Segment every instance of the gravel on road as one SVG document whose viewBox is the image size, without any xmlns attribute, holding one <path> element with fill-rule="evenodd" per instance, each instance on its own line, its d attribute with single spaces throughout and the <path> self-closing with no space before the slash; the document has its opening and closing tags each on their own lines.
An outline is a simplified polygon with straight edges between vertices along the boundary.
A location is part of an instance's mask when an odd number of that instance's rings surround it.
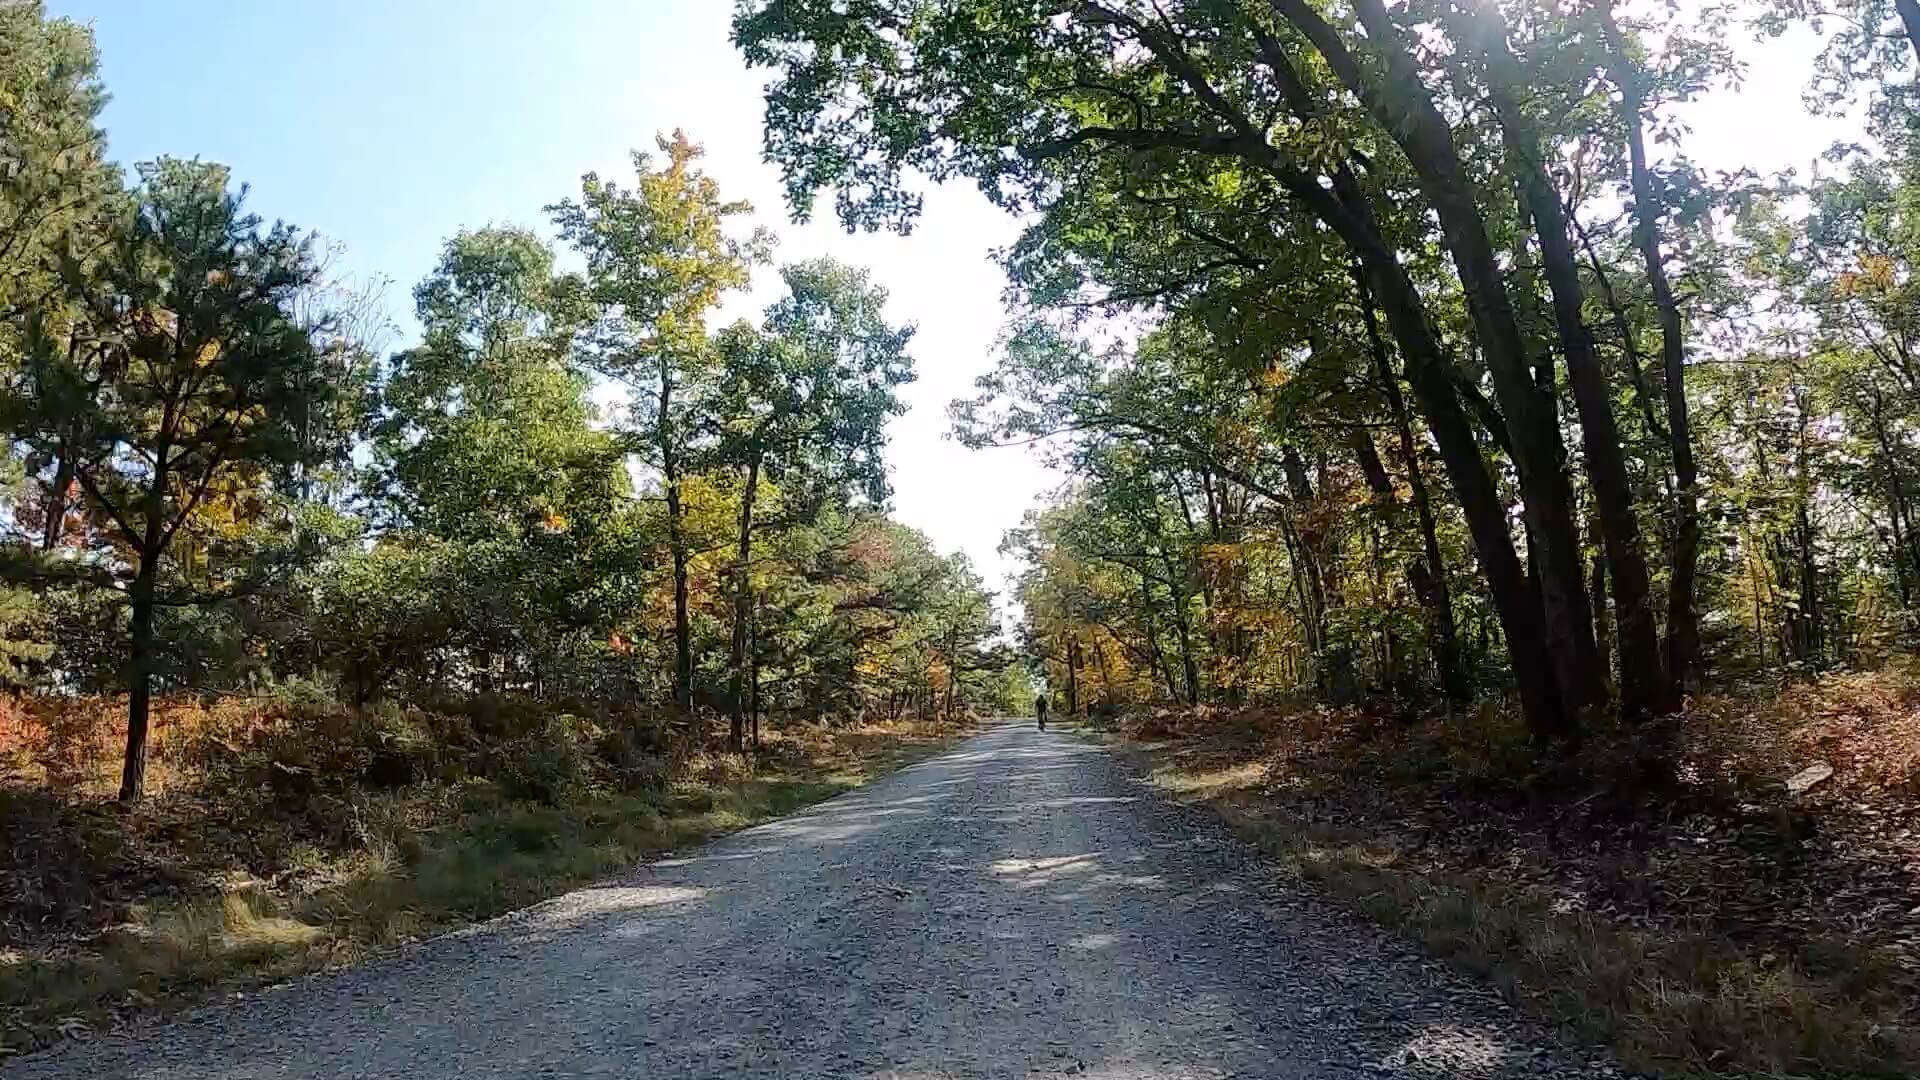
<svg viewBox="0 0 1920 1080">
<path fill-rule="evenodd" d="M 1218 1078 L 1573 1077 L 1621 1075 L 1596 1054 L 1568 1052 L 1490 993 L 1278 877 L 1207 812 L 1165 802 L 1114 753 L 1071 733 L 1005 724 L 856 792 L 469 930 L 433 939 L 382 962 L 230 1000 L 169 1022 L 12 1061 L 3 1072 L 20 1080 L 261 1080 L 265 1078 L 742 1077 L 972 1078 L 1077 1076 L 1115 1080 L 1214 1080 Z"/>
</svg>

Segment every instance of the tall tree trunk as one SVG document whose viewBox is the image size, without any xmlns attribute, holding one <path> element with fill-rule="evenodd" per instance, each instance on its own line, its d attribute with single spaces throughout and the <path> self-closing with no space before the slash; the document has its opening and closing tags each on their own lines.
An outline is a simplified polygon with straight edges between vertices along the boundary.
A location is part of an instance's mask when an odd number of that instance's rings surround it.
<svg viewBox="0 0 1920 1080">
<path fill-rule="evenodd" d="M 1404 267 L 1379 240 L 1370 218 L 1347 222 L 1374 294 L 1400 348 L 1407 376 L 1458 499 L 1506 639 L 1523 712 L 1530 730 L 1540 737 L 1576 736 L 1578 716 L 1563 709 L 1546 645 L 1542 601 L 1514 547 L 1505 506 L 1489 472 L 1418 294 Z"/>
<path fill-rule="evenodd" d="M 956 688 L 959 676 L 957 661 L 957 632 L 950 630 L 946 644 L 947 684 L 945 690 L 943 708 L 944 719 L 952 722 L 955 712 Z"/>
<path fill-rule="evenodd" d="M 1816 662 L 1824 659 L 1824 643 L 1815 549 L 1816 537 L 1811 517 L 1813 494 L 1809 448 L 1811 416 L 1806 396 L 1796 391 L 1794 397 L 1797 425 L 1794 464 L 1796 480 L 1795 558 L 1799 581 L 1800 601 L 1799 607 L 1807 658 Z"/>
<path fill-rule="evenodd" d="M 1312 661 L 1319 656 L 1323 636 L 1318 609 L 1314 602 L 1304 569 L 1306 561 L 1295 529 L 1290 521 L 1283 517 L 1282 526 L 1287 545 L 1291 584 L 1299 609 L 1299 619 L 1304 656 L 1310 667 L 1318 668 Z"/>
<path fill-rule="evenodd" d="M 1177 635 L 1181 653 L 1182 671 L 1184 677 L 1186 702 L 1190 705 L 1197 705 L 1200 697 L 1198 664 L 1193 649 L 1190 614 L 1187 610 L 1187 596 L 1183 596 L 1178 590 L 1174 590 L 1171 597 Z M 1168 573 L 1172 574 L 1172 568 L 1170 564 Z"/>
<path fill-rule="evenodd" d="M 1886 423 L 1884 398 L 1876 385 L 1872 390 L 1870 413 L 1876 444 L 1889 488 L 1889 514 L 1892 533 L 1892 561 L 1903 610 L 1912 613 L 1916 591 L 1920 591 L 1920 540 L 1911 517 L 1910 500 L 1901 476 L 1900 461 Z"/>
<path fill-rule="evenodd" d="M 1906 540 L 1902 517 L 1904 498 L 1897 475 L 1891 475 L 1890 523 L 1892 528 L 1891 545 L 1892 563 L 1897 591 L 1903 611 L 1909 611 L 1912 607 L 1912 594 L 1907 563 Z"/>
<path fill-rule="evenodd" d="M 1579 712 L 1563 708 L 1545 641 L 1545 604 L 1519 562 L 1501 500 L 1459 398 L 1467 389 L 1438 343 L 1421 298 L 1397 252 L 1385 239 L 1370 201 L 1347 163 L 1333 165 L 1331 190 L 1277 155 L 1245 117 L 1231 117 L 1231 108 L 1210 88 L 1205 96 L 1237 126 L 1242 153 L 1269 172 L 1293 198 L 1338 235 L 1360 261 L 1403 357 L 1407 375 L 1461 506 L 1507 640 L 1525 719 L 1536 737 L 1578 737 Z M 1253 31 L 1263 59 L 1292 112 L 1303 122 L 1314 123 L 1323 111 L 1275 39 L 1255 24 Z M 1320 16 L 1303 0 L 1269 0 L 1276 14 L 1305 31 L 1330 61 L 1343 58 L 1340 75 L 1352 87 L 1365 83 L 1359 68 Z M 1162 56 L 1169 50 L 1164 42 L 1145 41 Z M 1498 443 L 1503 435 L 1497 423 L 1488 429 Z M 1190 83 L 1197 81 L 1190 72 L 1181 72 Z"/>
<path fill-rule="evenodd" d="M 164 466 L 168 460 L 173 417 L 170 406 L 162 422 L 162 435 L 155 450 L 155 458 L 163 466 L 154 471 L 143 500 L 144 531 L 138 542 L 138 567 L 130 593 L 131 639 L 128 679 L 129 701 L 127 738 L 119 800 L 124 805 L 134 804 L 143 797 L 147 746 L 150 721 L 150 699 L 154 662 L 154 619 L 158 568 L 169 534 L 163 517 L 170 474 Z"/>
<path fill-rule="evenodd" d="M 1364 71 L 1339 35 L 1305 0 L 1271 0 L 1273 7 L 1311 41 L 1340 78 L 1390 132 L 1414 166 L 1423 193 L 1440 220 L 1444 242 L 1462 282 L 1468 311 L 1505 417 L 1524 498 L 1524 511 L 1536 542 L 1530 546 L 1529 559 L 1539 564 L 1540 625 L 1559 690 L 1563 727 L 1576 730 L 1587 707 L 1597 702 L 1603 693 L 1564 456 L 1550 395 L 1536 380 L 1470 180 L 1453 143 L 1452 132 L 1422 82 L 1399 29 L 1390 20 L 1380 0 L 1356 0 L 1355 6 L 1370 41 L 1380 50 L 1388 73 L 1384 87 Z"/>
<path fill-rule="evenodd" d="M 745 707 L 745 675 L 747 664 L 748 628 L 752 612 L 750 561 L 753 518 L 761 461 L 757 451 L 750 458 L 743 488 L 739 515 L 735 564 L 733 569 L 734 587 L 729 679 L 730 747 L 737 751 L 743 748 L 747 714 Z"/>
<path fill-rule="evenodd" d="M 1101 689 L 1096 705 L 1101 706 L 1110 706 L 1113 701 L 1113 681 L 1104 646 L 1097 634 L 1092 641 L 1095 663 L 1101 679 Z"/>
<path fill-rule="evenodd" d="M 1385 548 L 1380 532 L 1383 526 L 1391 527 L 1399 521 L 1402 509 L 1396 498 L 1392 484 L 1370 434 L 1365 428 L 1355 425 L 1349 429 L 1348 436 L 1362 475 L 1373 496 L 1373 501 L 1381 513 L 1370 519 L 1367 544 L 1375 607 L 1384 609 L 1386 602 Z M 1376 636 L 1375 665 L 1376 683 L 1387 686 L 1399 686 L 1398 672 L 1390 669 L 1398 653 L 1390 626 L 1383 626 Z"/>
<path fill-rule="evenodd" d="M 1597 507 L 1602 543 L 1611 580 L 1621 657 L 1621 706 L 1626 717 L 1641 718 L 1670 711 L 1677 703 L 1661 658 L 1658 631 L 1650 597 L 1651 588 L 1618 427 L 1611 405 L 1612 395 L 1583 318 L 1584 296 L 1561 200 L 1546 169 L 1541 141 L 1517 96 L 1526 79 L 1507 46 L 1505 23 L 1490 9 L 1481 8 L 1472 18 L 1491 78 L 1492 98 L 1527 215 L 1532 219 L 1552 300 L 1554 320 L 1578 411 L 1587 470 Z"/>
<path fill-rule="evenodd" d="M 1321 690 L 1341 701 L 1350 696 L 1354 681 L 1352 643 L 1344 639 L 1334 644 L 1328 634 L 1329 612 L 1343 603 L 1337 592 L 1338 569 L 1329 566 L 1328 530 L 1316 505 L 1315 490 L 1305 464 L 1293 445 L 1283 448 L 1282 461 L 1289 493 L 1296 507 L 1291 520 L 1282 523 L 1295 539 L 1294 551 L 1304 571 L 1307 608 L 1313 623 L 1316 677 Z M 1323 474 L 1322 495 L 1326 492 Z"/>
<path fill-rule="evenodd" d="M 764 603 L 756 603 L 749 629 L 750 634 L 748 658 L 749 668 L 749 710 L 753 745 L 757 751 L 761 745 L 762 692 L 761 687 L 761 640 L 758 633 L 763 617 Z"/>
<path fill-rule="evenodd" d="M 1293 588 L 1299 603 L 1304 642 L 1308 656 L 1317 660 L 1325 646 L 1325 613 L 1324 602 L 1316 587 L 1310 584 L 1310 559 L 1296 523 L 1289 516 L 1282 516 L 1281 525 L 1288 549 Z"/>
<path fill-rule="evenodd" d="M 1629 380 L 1642 421 L 1650 435 L 1664 445 L 1670 447 L 1671 440 L 1657 414 L 1646 379 L 1640 351 L 1634 339 L 1634 331 L 1624 303 L 1613 286 L 1611 278 L 1591 239 L 1589 232 L 1580 224 L 1577 215 L 1569 213 L 1568 221 L 1577 236 L 1586 255 L 1588 269 L 1592 273 L 1619 342 L 1619 349 L 1627 364 Z M 1670 500 L 1673 494 L 1671 474 L 1662 468 L 1660 475 L 1662 485 Z"/>
<path fill-rule="evenodd" d="M 153 669 L 155 592 L 158 556 L 142 555 L 138 572 L 131 589 L 131 643 L 128 682 L 128 725 L 119 801 L 128 805 L 138 802 L 143 795 L 150 722 L 150 698 Z"/>
<path fill-rule="evenodd" d="M 1153 604 L 1149 578 L 1143 573 L 1141 577 L 1142 613 L 1144 632 L 1153 664 L 1163 677 L 1169 701 L 1178 699 L 1178 692 L 1172 667 L 1159 643 L 1153 615 Z"/>
<path fill-rule="evenodd" d="M 1674 524 L 1671 539 L 1667 627 L 1667 661 L 1670 674 L 1684 689 L 1698 676 L 1700 645 L 1695 593 L 1700 533 L 1698 514 L 1698 474 L 1692 446 L 1689 409 L 1685 389 L 1685 349 L 1682 320 L 1660 250 L 1659 221 L 1664 211 L 1649 167 L 1644 138 L 1645 92 L 1642 75 L 1628 54 L 1608 0 L 1600 0 L 1598 13 L 1622 97 L 1621 112 L 1629 150 L 1635 243 L 1641 254 L 1662 330 L 1662 361 L 1667 421 L 1675 477 Z"/>
<path fill-rule="evenodd" d="M 1077 635 L 1069 638 L 1066 654 L 1067 677 L 1066 696 L 1067 716 L 1077 716 L 1079 711 L 1079 690 L 1078 677 L 1080 658 L 1079 642 Z"/>
<path fill-rule="evenodd" d="M 1799 582 L 1801 620 L 1805 645 L 1804 656 L 1816 663 L 1823 662 L 1824 648 L 1820 592 L 1814 548 L 1815 538 L 1807 503 L 1802 501 L 1796 513 L 1796 559 Z"/>
<path fill-rule="evenodd" d="M 668 517 L 668 530 L 673 572 L 675 665 L 674 670 L 674 696 L 676 705 L 683 711 L 691 711 L 693 703 L 693 670 L 688 576 L 689 554 L 685 533 L 678 457 L 671 422 L 673 386 L 670 360 L 663 354 L 660 363 L 660 412 L 656 425 L 656 436 L 661 457 Z"/>
</svg>

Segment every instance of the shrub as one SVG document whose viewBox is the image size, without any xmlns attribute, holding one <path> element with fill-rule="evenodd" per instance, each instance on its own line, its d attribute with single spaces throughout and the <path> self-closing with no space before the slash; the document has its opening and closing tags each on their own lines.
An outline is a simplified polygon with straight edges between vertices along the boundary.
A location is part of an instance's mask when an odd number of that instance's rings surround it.
<svg viewBox="0 0 1920 1080">
<path fill-rule="evenodd" d="M 564 713 L 550 717 L 537 731 L 502 742 L 495 750 L 488 774 L 501 785 L 511 798 L 556 806 L 566 795 L 590 784 L 595 775 L 596 749 L 605 735 L 597 724 L 575 715 Z"/>
<path fill-rule="evenodd" d="M 625 790 L 657 790 L 664 786 L 669 772 L 669 739 L 667 730 L 633 723 L 619 723 L 608 725 L 594 747 L 596 756 L 609 773 L 612 781 Z"/>
</svg>

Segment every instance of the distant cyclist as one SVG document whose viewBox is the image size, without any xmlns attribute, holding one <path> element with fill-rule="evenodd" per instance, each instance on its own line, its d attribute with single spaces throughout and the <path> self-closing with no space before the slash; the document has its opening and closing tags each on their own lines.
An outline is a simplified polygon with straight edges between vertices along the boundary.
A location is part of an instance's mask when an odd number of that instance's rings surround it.
<svg viewBox="0 0 1920 1080">
<path fill-rule="evenodd" d="M 1043 694 L 1036 697 L 1035 708 L 1038 730 L 1045 731 L 1047 719 L 1048 698 Z"/>
</svg>

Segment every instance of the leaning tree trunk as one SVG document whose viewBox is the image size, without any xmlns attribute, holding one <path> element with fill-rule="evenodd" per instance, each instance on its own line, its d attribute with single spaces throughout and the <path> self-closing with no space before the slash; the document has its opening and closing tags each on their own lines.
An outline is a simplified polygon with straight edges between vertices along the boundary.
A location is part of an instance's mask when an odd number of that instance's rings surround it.
<svg viewBox="0 0 1920 1080">
<path fill-rule="evenodd" d="M 1369 39 L 1381 50 L 1388 75 L 1383 85 L 1366 72 L 1338 34 L 1306 0 L 1270 0 L 1276 11 L 1311 41 L 1339 77 L 1395 139 L 1413 166 L 1423 192 L 1440 221 L 1444 243 L 1459 274 L 1471 320 L 1494 382 L 1511 439 L 1529 527 L 1536 540 L 1528 555 L 1537 564 L 1542 617 L 1538 623 L 1559 690 L 1560 729 L 1577 731 L 1586 708 L 1601 698 L 1604 688 L 1598 665 L 1562 445 L 1548 394 L 1536 381 L 1472 185 L 1446 123 L 1421 80 L 1401 35 L 1378 0 L 1357 0 L 1356 7 Z"/>
<path fill-rule="evenodd" d="M 689 712 L 693 704 L 693 672 L 691 624 L 689 608 L 689 554 L 685 531 L 678 462 L 670 418 L 673 389 L 669 360 L 663 355 L 660 362 L 661 374 L 660 414 L 656 424 L 656 438 L 661 455 L 667 510 L 669 542 L 673 570 L 675 663 L 674 674 L 674 695 L 676 706 Z"/>
<path fill-rule="evenodd" d="M 1344 161 L 1332 168 L 1332 191 L 1273 150 L 1253 122 L 1235 111 L 1161 35 L 1149 30 L 1140 36 L 1143 43 L 1172 62 L 1177 72 L 1237 129 L 1236 151 L 1266 170 L 1301 204 L 1338 235 L 1360 260 L 1402 351 L 1410 382 L 1459 499 L 1506 634 L 1526 721 L 1537 737 L 1578 737 L 1579 710 L 1563 708 L 1546 642 L 1546 604 L 1518 561 L 1504 507 L 1460 402 L 1461 389 L 1427 319 L 1425 304 L 1393 247 L 1386 242 L 1369 199 Z M 1371 105 L 1381 104 L 1376 89 L 1327 23 L 1306 0 L 1268 0 L 1275 14 L 1304 33 L 1352 90 Z M 1276 40 L 1255 24 L 1253 29 L 1264 62 L 1291 110 L 1304 123 L 1316 123 L 1323 111 L 1321 100 L 1310 93 Z M 1580 625 L 1591 647 L 1591 624 Z M 1597 683 L 1596 671 L 1582 674 Z"/>
<path fill-rule="evenodd" d="M 1351 197 L 1343 201 L 1354 214 L 1336 218 L 1365 267 L 1368 281 L 1401 350 L 1407 376 L 1459 502 L 1505 635 L 1524 717 L 1536 737 L 1564 737 L 1578 734 L 1574 718 L 1561 707 L 1557 681 L 1546 650 L 1542 602 L 1514 547 L 1505 506 L 1489 472 L 1418 293 L 1404 267 L 1384 245 L 1366 205 Z"/>
<path fill-rule="evenodd" d="M 1685 350 L 1682 320 L 1660 250 L 1658 224 L 1664 210 L 1648 163 L 1643 130 L 1645 95 L 1641 74 L 1630 58 L 1608 3 L 1603 0 L 1598 10 L 1622 98 L 1621 113 L 1629 151 L 1635 244 L 1640 251 L 1662 330 L 1662 361 L 1667 422 L 1675 475 L 1674 526 L 1671 540 L 1667 627 L 1667 661 L 1670 674 L 1682 687 L 1689 686 L 1698 674 L 1700 645 L 1695 595 L 1700 532 L 1698 513 L 1698 474 L 1692 446 L 1689 409 L 1685 391 Z"/>
<path fill-rule="evenodd" d="M 1587 469 L 1597 507 L 1602 544 L 1611 578 L 1621 662 L 1621 709 L 1627 717 L 1642 718 L 1670 711 L 1677 703 L 1660 655 L 1659 638 L 1650 596 L 1651 588 L 1611 393 L 1582 314 L 1584 296 L 1562 204 L 1542 158 L 1541 143 L 1517 96 L 1526 79 L 1507 47 L 1504 23 L 1491 10 L 1483 10 L 1474 22 L 1491 77 L 1493 105 L 1507 143 L 1527 215 L 1532 217 L 1553 304 L 1553 313 L 1579 416 Z"/>
</svg>

